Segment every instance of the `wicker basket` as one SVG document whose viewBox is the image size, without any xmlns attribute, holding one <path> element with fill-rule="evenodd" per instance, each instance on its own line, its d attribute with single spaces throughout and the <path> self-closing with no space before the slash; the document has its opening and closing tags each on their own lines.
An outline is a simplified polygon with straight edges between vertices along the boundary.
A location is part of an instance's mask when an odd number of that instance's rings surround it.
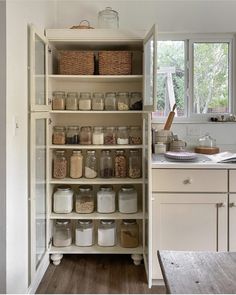
<svg viewBox="0 0 236 295">
<path fill-rule="evenodd" d="M 64 75 L 93 75 L 94 73 L 94 52 L 92 51 L 60 51 L 59 54 L 59 74 Z"/>
<path fill-rule="evenodd" d="M 131 74 L 131 52 L 129 51 L 99 51 L 98 57 L 99 61 L 99 74 L 102 75 L 127 75 Z"/>
</svg>

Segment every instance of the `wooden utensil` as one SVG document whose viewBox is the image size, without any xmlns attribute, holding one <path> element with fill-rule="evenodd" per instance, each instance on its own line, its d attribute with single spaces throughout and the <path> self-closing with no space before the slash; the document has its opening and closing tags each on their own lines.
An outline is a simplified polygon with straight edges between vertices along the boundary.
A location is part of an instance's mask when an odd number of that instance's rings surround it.
<svg viewBox="0 0 236 295">
<path fill-rule="evenodd" d="M 164 128 L 164 130 L 170 130 L 175 114 L 176 103 L 175 105 L 174 103 L 174 105 L 171 112 L 169 114 L 166 122 Z"/>
</svg>

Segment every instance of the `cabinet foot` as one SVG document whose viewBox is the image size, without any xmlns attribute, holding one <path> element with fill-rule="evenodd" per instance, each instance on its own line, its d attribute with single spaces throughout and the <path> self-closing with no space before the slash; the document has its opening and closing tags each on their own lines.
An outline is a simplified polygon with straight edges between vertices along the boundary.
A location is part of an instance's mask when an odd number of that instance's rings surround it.
<svg viewBox="0 0 236 295">
<path fill-rule="evenodd" d="M 134 265 L 138 265 L 136 266 L 140 265 L 143 258 L 141 254 L 132 254 L 131 257 L 133 260 Z"/>
<path fill-rule="evenodd" d="M 62 257 L 63 259 L 63 255 L 61 254 L 52 254 L 51 257 L 51 259 L 54 265 L 56 266 L 60 264 L 61 262 Z"/>
</svg>

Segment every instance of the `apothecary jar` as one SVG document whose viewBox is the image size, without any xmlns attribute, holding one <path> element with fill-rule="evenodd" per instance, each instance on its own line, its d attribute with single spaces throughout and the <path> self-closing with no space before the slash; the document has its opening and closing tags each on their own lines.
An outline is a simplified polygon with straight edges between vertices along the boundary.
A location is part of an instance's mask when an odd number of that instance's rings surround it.
<svg viewBox="0 0 236 295">
<path fill-rule="evenodd" d="M 72 235 L 71 224 L 70 220 L 66 220 L 62 219 L 63 220 L 56 220 L 54 224 L 53 235 L 53 245 L 57 247 L 66 247 L 71 245 L 72 243 Z"/>
<path fill-rule="evenodd" d="M 92 213 L 94 210 L 94 194 L 92 190 L 92 186 L 88 185 L 82 185 L 79 187 L 79 191 L 77 195 L 76 196 L 76 212 L 79 213 Z"/>
</svg>

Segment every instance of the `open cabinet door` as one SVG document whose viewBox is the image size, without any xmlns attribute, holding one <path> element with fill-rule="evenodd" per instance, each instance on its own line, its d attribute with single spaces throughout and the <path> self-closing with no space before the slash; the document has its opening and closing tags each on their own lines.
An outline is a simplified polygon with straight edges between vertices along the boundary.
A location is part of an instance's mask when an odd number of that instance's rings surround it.
<svg viewBox="0 0 236 295">
<path fill-rule="evenodd" d="M 157 25 L 155 24 L 148 33 L 144 39 L 144 67 L 143 65 L 144 73 L 144 85 L 143 90 L 144 88 L 143 99 L 143 110 L 145 111 L 149 111 L 151 112 L 156 111 L 157 105 L 157 50 Z"/>
<path fill-rule="evenodd" d="M 48 80 L 48 60 L 47 56 L 48 50 L 48 45 L 47 38 L 42 34 L 32 25 L 31 25 L 29 29 L 29 78 L 30 102 L 30 111 L 48 111 L 49 109 L 48 95 L 47 91 L 48 87 L 47 88 Z"/>
</svg>

